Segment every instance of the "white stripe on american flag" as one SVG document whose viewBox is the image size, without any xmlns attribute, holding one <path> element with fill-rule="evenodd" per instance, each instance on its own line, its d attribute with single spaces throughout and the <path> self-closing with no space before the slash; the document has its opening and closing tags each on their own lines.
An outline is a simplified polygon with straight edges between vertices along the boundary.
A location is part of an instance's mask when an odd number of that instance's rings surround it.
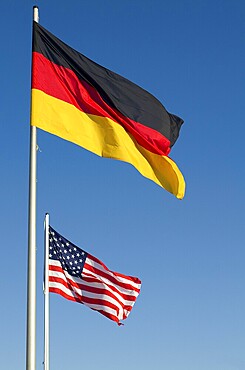
<svg viewBox="0 0 245 370">
<path fill-rule="evenodd" d="M 68 280 L 63 274 L 63 278 L 62 276 L 62 272 L 59 277 L 59 282 L 55 281 L 50 281 L 49 283 L 49 287 L 54 287 L 64 291 L 67 295 L 74 296 L 72 297 L 77 298 L 83 301 L 85 297 L 90 298 L 94 300 L 102 300 L 104 303 L 104 309 L 108 311 L 108 307 L 107 304 L 110 303 L 117 307 L 120 313 L 120 317 L 119 320 L 123 319 L 123 314 L 122 305 L 130 305 L 133 303 L 131 302 L 127 302 L 125 301 L 120 303 L 118 300 L 113 298 L 108 295 L 96 293 L 92 293 L 85 290 L 87 288 L 81 289 L 69 283 L 73 281 L 74 283 L 74 278 L 68 274 Z M 53 271 L 50 271 L 50 276 L 54 277 Z M 68 288 L 64 285 L 68 284 L 72 288 Z M 58 277 L 56 273 L 55 272 L 56 278 Z"/>
<path fill-rule="evenodd" d="M 138 296 L 139 290 L 140 290 L 139 285 L 140 287 L 139 283 L 136 289 L 132 284 L 130 280 L 125 280 L 125 284 L 123 285 L 120 281 L 120 286 L 117 281 L 118 280 L 112 281 L 112 277 L 111 273 L 110 275 L 103 271 L 106 275 L 104 276 L 98 275 L 98 272 L 90 271 L 91 270 L 88 271 L 86 267 L 87 264 L 85 263 L 82 273 L 83 278 L 84 277 L 93 277 L 97 278 L 101 282 L 107 285 L 112 286 L 117 289 L 120 293 L 121 294 L 125 294 L 134 296 Z"/>
<path fill-rule="evenodd" d="M 132 280 L 140 281 L 137 279 L 109 271 L 106 266 L 97 262 L 99 260 L 94 261 L 90 258 L 87 257 L 84 267 L 81 279 L 72 277 L 67 271 L 63 270 L 59 261 L 50 259 L 49 262 L 49 281 L 50 291 L 63 295 L 65 298 L 78 301 L 85 304 L 91 308 L 99 311 L 106 316 L 119 323 L 119 321 L 127 317 L 131 310 L 139 293 L 140 285 L 141 284 Z M 101 289 L 105 290 L 101 294 Z M 92 282 L 87 280 L 92 279 Z"/>
<path fill-rule="evenodd" d="M 129 284 L 134 288 L 138 290 L 140 289 L 141 284 L 137 283 L 134 282 L 131 277 L 123 276 L 120 274 L 115 272 L 111 272 L 104 264 L 96 262 L 96 261 L 91 258 L 94 258 L 90 255 L 88 255 L 84 266 L 85 270 L 87 266 L 87 269 L 89 265 L 107 274 L 109 278 L 109 276 L 110 276 L 116 279 L 120 284 L 120 282 L 124 284 Z"/>
<path fill-rule="evenodd" d="M 58 271 L 50 270 L 49 275 L 50 276 L 57 278 L 63 279 L 66 281 L 68 280 L 63 278 L 65 278 L 66 274 L 68 278 L 73 281 L 77 284 L 81 284 L 81 282 L 84 286 L 91 287 L 101 289 L 105 289 L 112 293 L 121 303 L 127 305 L 131 305 L 132 301 L 136 301 L 136 296 L 134 295 L 131 300 L 124 299 L 120 293 L 116 292 L 113 291 L 110 286 L 105 284 L 106 283 L 98 282 L 89 282 L 71 276 L 65 271 Z M 64 275 L 65 272 L 65 276 Z"/>
<path fill-rule="evenodd" d="M 100 294 L 99 289 L 107 290 L 107 286 L 105 284 L 97 283 L 97 288 L 99 288 L 97 293 L 92 293 L 86 290 L 86 287 L 92 286 L 92 287 L 96 288 L 94 282 L 93 284 L 89 284 L 85 283 L 85 285 L 82 279 L 75 278 L 70 275 L 66 271 L 62 272 L 59 272 L 51 270 L 49 271 L 50 281 L 50 282 L 57 281 L 61 283 L 67 284 L 72 286 L 72 290 L 80 296 L 84 296 L 92 298 L 101 299 L 103 299 L 116 305 L 120 308 L 122 304 L 127 305 L 131 305 L 133 301 L 129 301 L 125 300 L 120 296 L 116 299 L 117 298 L 114 293 L 112 298 L 110 295 L 110 290 L 108 290 L 108 294 L 105 299 L 105 292 L 104 294 Z M 83 287 L 78 286 L 77 285 L 82 283 Z M 117 302 L 119 301 L 119 298 L 121 302 Z"/>
<path fill-rule="evenodd" d="M 92 294 L 85 291 L 81 291 L 81 290 L 75 287 L 72 287 L 72 289 L 67 288 L 62 282 L 49 282 L 49 287 L 52 292 L 52 288 L 57 289 L 60 291 L 64 292 L 65 294 L 66 295 L 72 299 L 78 300 L 91 308 L 103 311 L 108 313 L 114 316 L 116 321 L 118 320 L 122 320 L 123 318 L 123 311 L 122 307 L 118 302 L 114 300 L 109 297 L 102 296 L 97 294 Z M 86 298 L 90 298 L 95 302 L 93 303 L 86 301 Z M 116 306 L 116 309 L 112 309 L 114 308 L 108 306 L 108 303 L 113 305 Z M 97 302 L 99 300 L 103 300 L 103 306 Z M 65 284 L 65 279 L 63 281 Z"/>
</svg>

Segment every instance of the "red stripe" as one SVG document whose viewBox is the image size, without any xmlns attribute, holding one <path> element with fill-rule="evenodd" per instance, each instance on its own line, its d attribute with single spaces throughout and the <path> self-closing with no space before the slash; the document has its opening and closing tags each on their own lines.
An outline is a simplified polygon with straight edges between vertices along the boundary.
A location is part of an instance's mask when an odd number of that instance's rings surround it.
<svg viewBox="0 0 245 370">
<path fill-rule="evenodd" d="M 81 299 L 76 298 L 66 294 L 64 291 L 58 288 L 50 287 L 49 290 L 49 292 L 54 293 L 60 294 L 60 295 L 69 300 L 78 302 L 79 303 L 83 304 L 83 301 L 82 303 Z"/>
<path fill-rule="evenodd" d="M 121 297 L 125 300 L 132 301 L 133 303 L 136 299 L 136 297 L 135 296 L 123 293 L 117 289 L 114 285 L 108 284 L 106 284 L 108 287 L 116 293 L 120 294 Z M 94 278 L 87 277 L 83 276 L 82 279 L 82 280 L 87 282 L 90 283 L 101 283 L 98 279 Z"/>
<path fill-rule="evenodd" d="M 53 290 L 63 292 L 63 296 L 68 299 L 71 300 L 75 301 L 79 303 L 90 304 L 94 304 L 99 305 L 103 310 L 103 307 L 108 307 L 116 311 L 117 315 L 119 314 L 119 310 L 120 310 L 118 306 L 110 302 L 105 299 L 97 298 L 96 295 L 92 298 L 93 297 L 87 297 L 83 295 L 80 296 L 78 293 L 74 292 L 70 289 L 68 284 L 63 280 L 59 281 L 61 279 L 53 280 L 53 281 L 61 284 L 70 290 L 74 293 L 78 295 L 75 297 L 68 295 L 62 290 L 58 288 L 50 287 L 48 291 L 53 292 Z M 118 302 L 122 309 L 124 309 L 124 307 L 118 300 Z"/>
<path fill-rule="evenodd" d="M 118 316 L 120 308 L 107 300 L 99 299 L 95 297 L 94 298 L 83 296 L 82 299 L 83 303 L 88 304 L 94 304 L 100 306 L 102 310 L 104 306 L 112 309 L 117 313 Z M 123 310 L 123 307 L 122 308 Z"/>
<path fill-rule="evenodd" d="M 84 267 L 85 268 L 97 275 L 99 275 L 107 279 L 113 284 L 121 287 L 128 290 L 138 292 L 139 294 L 140 290 L 141 289 L 138 289 L 129 284 L 118 281 L 116 278 L 110 275 L 105 272 L 98 269 L 90 265 L 85 262 Z M 81 274 L 84 275 L 84 273 Z"/>
<path fill-rule="evenodd" d="M 110 275 L 85 263 L 84 268 L 85 268 L 94 273 L 96 276 L 92 275 L 92 273 L 90 276 L 86 275 L 82 272 L 82 274 L 81 279 L 88 282 L 97 282 L 101 283 L 101 281 L 95 277 L 98 276 L 102 276 L 111 282 L 111 284 L 107 283 L 108 286 L 114 291 L 120 294 L 124 299 L 129 300 L 135 301 L 137 297 L 123 293 L 116 287 L 114 286 L 116 285 L 125 289 L 126 290 L 138 293 L 140 292 L 140 289 L 133 287 L 132 285 L 120 282 L 117 279 Z M 49 270 L 54 271 L 56 271 L 64 274 L 64 272 L 61 266 L 51 265 L 49 265 Z M 78 283 L 73 282 L 73 285 L 79 287 Z M 111 271 L 107 269 L 109 273 Z M 127 277 L 123 275 L 125 278 Z"/>
<path fill-rule="evenodd" d="M 157 131 L 140 123 L 126 117 L 118 111 L 107 104 L 95 89 L 85 81 L 81 81 L 73 71 L 67 68 L 57 65 L 46 58 L 41 54 L 34 52 L 33 53 L 32 87 L 33 88 L 40 90 L 51 96 L 71 104 L 81 111 L 86 113 L 109 118 L 120 125 L 135 138 L 140 145 L 151 152 L 161 155 L 168 155 L 170 151 L 170 142 L 167 138 Z"/>
<path fill-rule="evenodd" d="M 76 299 L 70 296 L 65 293 L 60 289 L 56 288 L 49 288 L 49 290 L 51 293 L 55 293 L 58 294 L 71 301 L 75 301 L 82 304 L 84 303 L 80 300 Z M 120 326 L 119 321 L 119 319 L 115 316 L 102 310 L 99 310 L 89 307 L 95 311 L 100 312 L 100 313 L 113 321 L 117 322 Z"/>
<path fill-rule="evenodd" d="M 58 266 L 54 266 L 50 265 L 48 270 L 55 271 L 62 273 L 66 280 L 70 285 L 82 290 L 83 289 L 88 291 L 94 289 L 95 292 L 96 288 L 98 292 L 102 290 L 102 288 L 98 288 L 87 287 L 86 285 L 82 284 L 82 281 L 85 281 L 89 283 L 98 283 L 102 284 L 100 280 L 98 278 L 92 277 L 93 278 L 81 276 L 81 283 L 78 283 L 73 280 L 66 277 L 62 268 Z M 109 284 L 106 284 L 110 289 L 117 293 L 125 300 L 132 301 L 133 303 L 136 299 L 136 297 L 135 296 L 123 293 L 113 285 Z M 64 280 L 58 277 L 53 276 L 49 276 L 49 281 L 58 281 L 62 284 Z M 114 298 L 115 296 L 110 292 L 106 292 L 106 294 L 110 295 Z M 67 286 L 68 290 L 69 289 L 71 288 Z"/>
<path fill-rule="evenodd" d="M 141 282 L 137 277 L 127 276 L 123 274 L 116 272 L 113 271 L 113 274 L 116 276 L 128 279 L 129 280 L 133 280 L 131 281 L 137 284 L 141 284 Z M 89 254 L 88 253 L 87 258 L 88 258 L 93 261 L 99 264 L 106 270 L 111 272 L 104 263 L 97 258 Z"/>
<path fill-rule="evenodd" d="M 50 282 L 55 282 L 59 283 L 63 285 L 68 289 L 72 291 L 73 291 L 73 287 L 88 292 L 95 294 L 103 294 L 108 296 L 116 300 L 120 305 L 124 304 L 119 300 L 117 296 L 108 290 L 104 288 L 100 288 L 88 286 L 82 283 L 77 283 L 72 280 L 68 278 L 64 275 L 65 276 L 65 280 L 61 278 L 53 276 L 50 276 L 49 279 Z M 122 299 L 134 302 L 136 301 L 136 297 L 131 296 L 127 296 L 124 294 L 119 293 L 121 292 L 116 291 L 122 298 Z M 95 280 L 96 283 L 101 283 L 99 280 Z"/>
</svg>

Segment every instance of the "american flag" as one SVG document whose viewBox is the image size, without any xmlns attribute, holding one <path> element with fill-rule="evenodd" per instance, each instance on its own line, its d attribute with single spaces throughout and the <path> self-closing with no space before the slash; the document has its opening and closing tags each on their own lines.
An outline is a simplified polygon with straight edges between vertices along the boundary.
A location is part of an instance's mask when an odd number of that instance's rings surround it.
<svg viewBox="0 0 245 370">
<path fill-rule="evenodd" d="M 124 275 L 116 272 L 111 271 L 98 259 L 73 244 L 58 233 L 49 225 L 49 291 L 60 295 L 67 299 L 81 303 L 102 314 L 120 325 L 120 321 L 127 318 L 140 292 L 141 282 L 138 278 Z"/>
</svg>

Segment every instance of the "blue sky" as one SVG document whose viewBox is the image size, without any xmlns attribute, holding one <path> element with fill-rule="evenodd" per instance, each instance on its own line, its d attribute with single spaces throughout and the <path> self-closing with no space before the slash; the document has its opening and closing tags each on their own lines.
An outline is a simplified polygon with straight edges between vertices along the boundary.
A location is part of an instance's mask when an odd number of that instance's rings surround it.
<svg viewBox="0 0 245 370">
<path fill-rule="evenodd" d="M 50 213 L 51 224 L 68 239 L 98 257 L 112 270 L 139 277 L 142 281 L 142 291 L 124 327 L 119 327 L 109 320 L 82 305 L 70 302 L 57 295 L 51 295 L 51 369 L 88 369 L 195 370 L 241 370 L 245 368 L 244 221 L 244 133 L 244 119 L 242 114 L 244 102 L 244 27 L 245 6 L 243 1 L 194 0 L 154 1 L 56 1 L 49 2 L 36 1 L 40 11 L 40 23 L 65 42 L 95 61 L 130 79 L 155 95 L 169 111 L 184 118 L 180 137 L 170 154 L 184 174 L 187 186 L 186 196 L 181 202 L 150 181 L 144 178 L 129 164 L 97 157 L 92 153 L 44 132 L 38 130 L 37 273 L 37 370 L 42 369 L 43 351 L 43 306 L 42 283 L 43 261 L 43 220 L 46 212 Z M 32 1 L 7 1 L 0 4 L 1 20 L 0 24 L 2 53 L 1 62 L 1 176 L 2 275 L 1 334 L 0 344 L 2 349 L 1 364 L 2 369 L 25 368 L 27 249 L 29 131 L 32 6 Z"/>
</svg>

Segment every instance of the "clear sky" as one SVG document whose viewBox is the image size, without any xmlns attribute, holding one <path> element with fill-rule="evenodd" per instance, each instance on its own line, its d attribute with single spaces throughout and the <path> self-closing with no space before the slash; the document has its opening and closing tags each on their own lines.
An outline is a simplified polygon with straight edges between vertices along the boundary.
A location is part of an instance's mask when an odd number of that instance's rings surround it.
<svg viewBox="0 0 245 370">
<path fill-rule="evenodd" d="M 244 135 L 244 61 L 245 2 L 241 0 L 177 0 L 71 1 L 37 1 L 42 25 L 71 46 L 97 62 L 130 79 L 155 95 L 168 110 L 184 119 L 180 137 L 170 154 L 185 176 L 187 187 L 185 198 L 181 201 L 143 177 L 129 164 L 98 157 L 73 144 L 38 130 L 37 271 L 37 370 L 42 369 L 43 351 L 43 303 L 42 286 L 43 264 L 43 221 L 45 212 L 49 212 L 52 226 L 77 245 L 99 258 L 112 270 L 139 277 L 142 281 L 142 291 L 125 325 L 121 327 L 85 306 L 68 301 L 57 295 L 51 295 L 51 369 L 66 370 L 70 369 L 143 370 L 245 370 L 244 219 L 245 206 Z M 9 1 L 0 4 L 1 58 L 1 196 L 1 229 L 2 251 L 1 276 L 2 302 L 0 310 L 1 322 L 1 369 L 25 369 L 28 201 L 29 123 L 32 14 L 32 1 Z"/>
</svg>

